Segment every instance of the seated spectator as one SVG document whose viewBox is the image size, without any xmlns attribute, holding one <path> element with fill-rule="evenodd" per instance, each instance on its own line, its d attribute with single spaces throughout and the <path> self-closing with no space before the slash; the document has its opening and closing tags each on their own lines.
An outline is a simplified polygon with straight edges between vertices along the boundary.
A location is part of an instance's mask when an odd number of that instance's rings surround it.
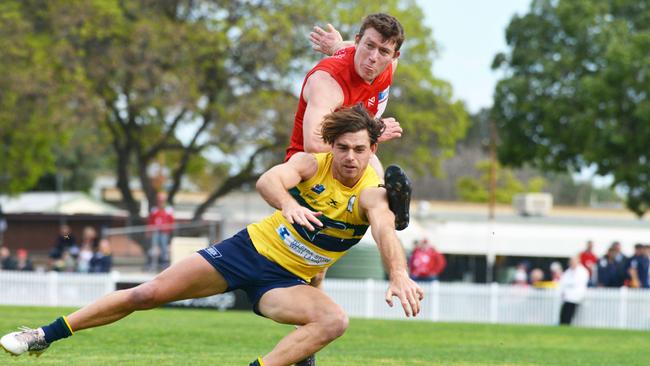
<svg viewBox="0 0 650 366">
<path fill-rule="evenodd" d="M 17 266 L 17 262 L 15 258 L 12 256 L 9 248 L 5 246 L 0 246 L 0 269 L 3 270 L 16 270 Z"/>
<path fill-rule="evenodd" d="M 17 251 L 16 270 L 23 271 L 34 271 L 34 267 L 27 250 L 23 249 L 18 249 Z"/>
<path fill-rule="evenodd" d="M 111 271 L 112 263 L 112 255 L 111 251 L 110 242 L 106 239 L 101 239 L 99 243 L 98 248 L 90 262 L 90 271 L 94 273 L 107 273 Z"/>
<path fill-rule="evenodd" d="M 64 251 L 68 251 L 75 259 L 78 254 L 78 247 L 75 238 L 72 234 L 69 225 L 65 224 L 60 226 L 60 232 L 57 238 L 53 248 L 50 250 L 49 255 L 52 263 L 62 258 Z"/>
<path fill-rule="evenodd" d="M 429 243 L 427 239 L 416 241 L 416 245 L 408 261 L 410 276 L 414 281 L 432 281 L 437 280 L 439 275 L 444 269 L 446 265 L 446 260 L 443 254 L 439 252 Z"/>
<path fill-rule="evenodd" d="M 528 267 L 526 263 L 524 262 L 520 262 L 516 267 L 516 269 L 514 275 L 513 285 L 524 286 L 528 286 L 528 273 L 527 271 Z"/>
<path fill-rule="evenodd" d="M 535 268 L 531 270 L 530 275 L 530 284 L 534 287 L 542 287 L 542 282 L 544 282 L 544 273 L 542 269 L 539 268 Z"/>
<path fill-rule="evenodd" d="M 563 274 L 563 269 L 561 263 L 557 261 L 553 261 L 550 265 L 551 279 L 551 281 L 555 282 L 559 282 Z"/>
<path fill-rule="evenodd" d="M 84 229 L 78 257 L 77 260 L 77 271 L 79 272 L 86 273 L 90 272 L 91 260 L 97 247 L 97 234 L 94 228 L 87 226 Z"/>
</svg>

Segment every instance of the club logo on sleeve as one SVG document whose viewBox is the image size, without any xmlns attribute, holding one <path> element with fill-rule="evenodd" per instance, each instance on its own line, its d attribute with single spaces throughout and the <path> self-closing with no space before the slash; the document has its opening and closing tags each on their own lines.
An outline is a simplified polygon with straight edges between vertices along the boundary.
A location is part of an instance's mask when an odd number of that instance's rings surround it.
<svg viewBox="0 0 650 366">
<path fill-rule="evenodd" d="M 311 189 L 311 191 L 315 192 L 316 194 L 320 194 L 325 190 L 325 186 L 321 184 L 315 184 Z"/>
<path fill-rule="evenodd" d="M 216 248 L 212 247 L 209 247 L 205 249 L 205 252 L 209 254 L 214 259 L 222 257 L 222 254 Z"/>
<path fill-rule="evenodd" d="M 388 99 L 389 93 L 389 91 L 390 87 L 387 87 L 386 89 L 379 93 L 379 98 L 378 96 L 379 102 L 380 103 L 384 102 Z"/>
</svg>

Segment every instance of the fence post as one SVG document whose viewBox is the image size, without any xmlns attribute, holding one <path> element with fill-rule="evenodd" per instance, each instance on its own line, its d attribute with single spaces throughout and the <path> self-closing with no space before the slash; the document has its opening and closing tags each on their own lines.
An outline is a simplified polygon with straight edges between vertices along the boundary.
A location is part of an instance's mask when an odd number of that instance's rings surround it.
<svg viewBox="0 0 650 366">
<path fill-rule="evenodd" d="M 627 306 L 628 290 L 626 286 L 621 286 L 619 292 L 620 290 L 619 297 L 619 321 L 618 328 L 624 329 L 627 322 Z"/>
<path fill-rule="evenodd" d="M 439 321 L 439 306 L 440 288 L 440 284 L 438 280 L 430 282 L 427 295 L 431 297 L 431 321 Z"/>
<path fill-rule="evenodd" d="M 59 274 L 55 271 L 50 271 L 47 275 L 48 302 L 48 306 L 58 306 L 58 280 Z"/>
<path fill-rule="evenodd" d="M 105 294 L 111 293 L 111 292 L 115 291 L 117 287 L 117 283 L 119 280 L 119 272 L 114 270 L 107 274 L 105 282 Z"/>
<path fill-rule="evenodd" d="M 365 284 L 365 289 L 366 293 L 365 300 L 365 317 L 368 318 L 372 318 L 374 314 L 373 307 L 373 301 L 372 301 L 374 289 L 374 280 L 370 278 L 367 278 Z"/>
<path fill-rule="evenodd" d="M 494 282 L 492 282 L 490 286 L 490 323 L 497 323 L 498 319 L 498 295 L 499 287 L 498 283 Z"/>
</svg>

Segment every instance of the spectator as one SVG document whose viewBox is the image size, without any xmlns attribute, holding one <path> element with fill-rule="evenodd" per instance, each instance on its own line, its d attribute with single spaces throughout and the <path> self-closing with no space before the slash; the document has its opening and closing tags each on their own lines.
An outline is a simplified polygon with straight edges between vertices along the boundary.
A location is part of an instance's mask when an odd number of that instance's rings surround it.
<svg viewBox="0 0 650 366">
<path fill-rule="evenodd" d="M 563 274 L 563 269 L 561 263 L 557 261 L 555 261 L 550 264 L 551 280 L 554 282 L 559 282 Z"/>
<path fill-rule="evenodd" d="M 647 254 L 646 246 L 640 243 L 635 245 L 635 252 L 633 257 L 631 257 L 628 263 L 628 274 L 630 278 L 629 286 L 633 288 L 650 288 L 648 274 L 650 263 L 650 259 Z"/>
<path fill-rule="evenodd" d="M 4 244 L 4 233 L 7 229 L 8 226 L 6 221 L 5 216 L 2 210 L 2 206 L 0 204 L 0 246 L 1 248 Z"/>
<path fill-rule="evenodd" d="M 77 271 L 79 272 L 86 273 L 90 272 L 90 263 L 95 251 L 97 247 L 97 234 L 94 228 L 86 226 L 83 231 L 81 247 L 79 253 L 77 261 Z"/>
<path fill-rule="evenodd" d="M 71 232 L 70 225 L 64 224 L 60 226 L 60 231 L 53 248 L 50 250 L 49 257 L 53 263 L 54 262 L 62 258 L 63 254 L 66 250 L 75 258 L 77 257 L 79 249 L 76 242 L 75 238 Z"/>
<path fill-rule="evenodd" d="M 623 270 L 622 271 L 623 266 L 619 264 L 616 260 L 617 253 L 615 247 L 610 247 L 606 255 L 599 260 L 597 270 L 598 276 L 597 277 L 599 287 L 618 287 L 622 286 L 624 281 Z"/>
<path fill-rule="evenodd" d="M 590 278 L 590 285 L 594 285 L 592 279 L 594 275 L 594 271 L 597 267 L 598 258 L 593 251 L 593 240 L 588 240 L 586 244 L 586 249 L 580 253 L 580 262 L 588 271 Z"/>
<path fill-rule="evenodd" d="M 528 284 L 528 275 L 527 271 L 528 267 L 526 263 L 524 262 L 520 262 L 516 267 L 513 284 L 516 285 L 523 286 L 527 286 Z"/>
<path fill-rule="evenodd" d="M 560 325 L 570 325 L 575 314 L 577 308 L 584 298 L 586 294 L 589 277 L 589 273 L 585 267 L 580 262 L 579 258 L 572 257 L 569 262 L 569 267 L 563 274 L 560 281 L 560 285 L 561 297 L 563 302 L 560 314 Z"/>
<path fill-rule="evenodd" d="M 174 222 L 173 211 L 172 207 L 166 207 L 166 197 L 164 193 L 160 192 L 157 196 L 157 206 L 151 210 L 148 220 L 147 236 L 151 238 L 150 259 L 150 263 L 153 269 L 156 269 L 160 264 L 164 264 L 168 262 L 168 247 Z"/>
<path fill-rule="evenodd" d="M 0 246 L 0 269 L 3 270 L 16 270 L 17 266 L 17 262 L 15 258 L 11 256 L 11 252 L 9 248 L 5 246 Z"/>
<path fill-rule="evenodd" d="M 443 254 L 439 252 L 429 243 L 427 239 L 415 242 L 415 246 L 408 263 L 411 278 L 416 281 L 432 281 L 437 280 L 439 275 L 444 269 L 446 265 L 446 260 Z"/>
<path fill-rule="evenodd" d="M 624 276 L 625 266 L 627 265 L 628 259 L 622 252 L 621 247 L 621 243 L 617 241 L 615 241 L 611 244 L 611 248 L 614 250 L 615 254 L 615 260 L 619 268 L 623 273 Z"/>
<path fill-rule="evenodd" d="M 530 275 L 530 284 L 534 287 L 538 288 L 542 288 L 547 286 L 544 282 L 544 273 L 542 269 L 538 268 L 535 268 L 531 270 Z"/>
<path fill-rule="evenodd" d="M 107 273 L 111 271 L 112 263 L 112 253 L 110 243 L 107 239 L 101 239 L 97 250 L 94 255 L 90 263 L 91 272 L 96 273 Z"/>
<path fill-rule="evenodd" d="M 34 271 L 34 267 L 27 250 L 23 249 L 18 249 L 17 251 L 16 270 L 21 271 Z"/>
</svg>

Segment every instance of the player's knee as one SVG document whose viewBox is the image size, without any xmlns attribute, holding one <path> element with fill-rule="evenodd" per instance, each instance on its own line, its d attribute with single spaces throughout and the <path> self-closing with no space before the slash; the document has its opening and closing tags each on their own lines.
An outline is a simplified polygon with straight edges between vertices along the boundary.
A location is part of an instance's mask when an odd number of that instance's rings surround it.
<svg viewBox="0 0 650 366">
<path fill-rule="evenodd" d="M 328 342 L 342 336 L 345 332 L 348 327 L 349 323 L 349 319 L 346 313 L 342 309 L 338 309 L 330 313 L 324 318 L 323 323 L 323 336 Z"/>
<path fill-rule="evenodd" d="M 129 299 L 132 306 L 137 310 L 146 310 L 151 309 L 158 306 L 158 302 L 156 298 L 156 286 L 151 283 L 145 283 L 134 288 L 130 290 L 130 294 Z"/>
</svg>

